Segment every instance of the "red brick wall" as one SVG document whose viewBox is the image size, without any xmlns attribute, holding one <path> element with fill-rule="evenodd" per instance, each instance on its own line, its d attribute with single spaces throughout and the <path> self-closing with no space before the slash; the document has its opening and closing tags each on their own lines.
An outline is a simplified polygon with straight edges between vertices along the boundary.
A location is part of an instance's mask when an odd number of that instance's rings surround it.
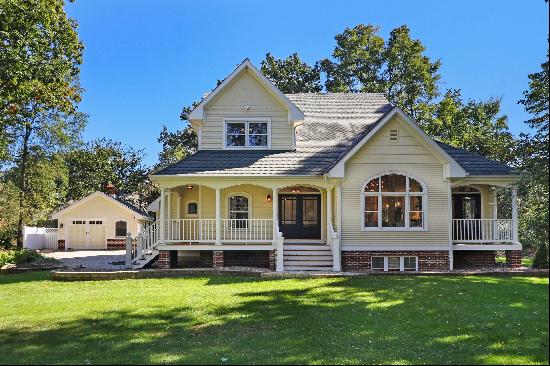
<svg viewBox="0 0 550 366">
<path fill-rule="evenodd" d="M 175 251 L 164 251 L 160 250 L 159 253 L 156 263 L 157 268 L 160 269 L 168 269 L 173 268 L 175 267 L 174 262 L 175 257 L 178 253 Z"/>
<path fill-rule="evenodd" d="M 453 251 L 454 263 L 454 269 L 462 269 L 473 268 L 488 267 L 495 266 L 496 262 L 496 251 Z"/>
<path fill-rule="evenodd" d="M 58 239 L 58 248 L 56 249 L 61 250 L 65 250 L 65 240 L 61 239 Z"/>
<path fill-rule="evenodd" d="M 214 251 L 212 252 L 213 268 L 220 268 L 224 266 L 224 252 L 222 251 Z"/>
<path fill-rule="evenodd" d="M 269 251 L 269 269 L 274 270 L 276 269 L 276 250 L 271 250 L 273 251 Z"/>
<path fill-rule="evenodd" d="M 126 248 L 125 239 L 107 239 L 107 250 L 123 250 Z"/>
<path fill-rule="evenodd" d="M 371 257 L 376 256 L 414 256 L 418 257 L 418 267 L 419 271 L 438 271 L 449 270 L 449 260 L 448 251 L 343 251 L 341 255 L 342 270 L 347 271 L 362 271 L 371 269 Z"/>
<path fill-rule="evenodd" d="M 271 268 L 271 257 L 270 253 L 274 251 L 224 251 L 224 266 L 241 266 L 248 267 L 267 268 Z"/>
<path fill-rule="evenodd" d="M 509 251 L 505 251 L 506 259 L 506 263 L 509 267 L 513 268 L 517 268 L 521 267 L 522 251 L 520 250 L 513 250 Z"/>
</svg>

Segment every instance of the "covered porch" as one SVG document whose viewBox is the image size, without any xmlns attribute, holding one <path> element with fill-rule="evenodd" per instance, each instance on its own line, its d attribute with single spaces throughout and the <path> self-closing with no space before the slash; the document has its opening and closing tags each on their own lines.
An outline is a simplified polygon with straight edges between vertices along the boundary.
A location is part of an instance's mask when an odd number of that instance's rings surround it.
<svg viewBox="0 0 550 366">
<path fill-rule="evenodd" d="M 490 180 L 474 179 L 454 183 L 451 189 L 451 231 L 453 250 L 521 250 L 518 235 L 518 219 L 517 190 L 515 186 L 511 186 L 505 182 Z M 508 212 L 499 212 L 499 193 L 508 194 L 508 190 L 510 195 L 510 207 Z"/>
</svg>

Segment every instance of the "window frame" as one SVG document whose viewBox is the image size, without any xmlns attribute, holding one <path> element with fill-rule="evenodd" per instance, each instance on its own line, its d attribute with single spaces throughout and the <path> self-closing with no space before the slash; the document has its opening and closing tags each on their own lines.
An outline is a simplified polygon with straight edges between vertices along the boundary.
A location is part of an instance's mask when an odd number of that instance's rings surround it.
<svg viewBox="0 0 550 366">
<path fill-rule="evenodd" d="M 419 260 L 417 255 L 378 255 L 374 256 L 371 256 L 370 261 L 370 271 L 379 271 L 388 272 L 392 271 L 397 272 L 397 271 L 402 272 L 418 272 L 419 264 Z M 399 258 L 399 269 L 395 268 L 389 268 L 389 258 L 391 257 Z M 405 268 L 404 263 L 405 265 L 405 258 L 415 258 L 415 268 Z M 374 258 L 383 258 L 383 268 L 373 268 Z"/>
<path fill-rule="evenodd" d="M 200 206 L 198 201 L 194 200 L 190 200 L 185 202 L 185 215 L 189 217 L 198 217 L 200 212 Z M 189 205 L 192 204 L 196 204 L 197 210 L 197 211 L 195 214 L 189 213 Z"/>
<path fill-rule="evenodd" d="M 231 216 L 231 212 L 245 212 L 243 211 L 232 211 L 231 208 L 231 198 L 241 196 L 247 198 L 248 205 L 247 210 L 248 216 L 246 220 L 251 220 L 252 216 L 252 198 L 250 194 L 243 192 L 236 192 L 229 194 L 227 197 L 227 218 L 228 220 L 232 220 Z M 246 221 L 246 225 L 242 227 L 231 227 L 231 229 L 244 230 L 248 230 L 250 226 L 248 221 Z M 238 219 L 233 219 L 236 220 L 240 220 Z"/>
<path fill-rule="evenodd" d="M 115 223 L 114 227 L 115 233 L 115 238 L 125 238 L 127 236 L 128 232 L 128 222 L 126 220 L 122 219 L 118 220 L 116 220 Z M 124 222 L 126 225 L 126 231 L 125 235 L 118 235 L 117 228 L 117 223 L 119 223 L 120 222 Z"/>
<path fill-rule="evenodd" d="M 428 192 L 426 184 L 420 179 L 404 172 L 389 171 L 373 176 L 367 179 L 363 185 L 361 191 L 361 231 L 387 231 L 391 232 L 400 231 L 428 231 Z M 404 214 L 404 226 L 392 227 L 384 227 L 382 221 L 382 200 L 384 196 L 387 197 L 403 197 L 405 209 Z M 405 192 L 382 192 L 381 178 L 387 175 L 398 175 L 406 177 L 405 184 Z M 367 196 L 377 197 L 378 207 L 378 226 L 366 226 L 365 217 L 367 212 L 365 200 Z M 411 211 L 414 212 L 422 212 L 422 227 L 415 227 L 410 225 L 410 197 L 421 197 L 422 203 L 422 211 Z M 413 179 L 419 183 L 422 188 L 422 192 L 409 192 L 409 179 Z M 364 192 L 367 186 L 373 179 L 378 179 L 378 192 Z"/>
<path fill-rule="evenodd" d="M 234 117 L 230 118 L 223 118 L 223 128 L 222 143 L 223 149 L 235 150 L 246 149 L 254 149 L 258 150 L 267 149 L 271 149 L 271 118 L 261 117 L 249 117 L 237 118 Z M 249 146 L 249 123 L 267 123 L 267 146 Z M 245 146 L 228 146 L 226 136 L 227 138 L 227 123 L 245 123 Z"/>
</svg>

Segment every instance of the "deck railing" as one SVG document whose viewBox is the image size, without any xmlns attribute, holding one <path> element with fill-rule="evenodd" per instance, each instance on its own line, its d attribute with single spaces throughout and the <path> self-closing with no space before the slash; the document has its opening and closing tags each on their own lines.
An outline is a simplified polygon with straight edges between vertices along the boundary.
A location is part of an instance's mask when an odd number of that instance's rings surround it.
<svg viewBox="0 0 550 366">
<path fill-rule="evenodd" d="M 222 243 L 269 243 L 273 242 L 273 219 L 222 219 L 222 224 L 221 239 Z"/>
<path fill-rule="evenodd" d="M 214 243 L 216 238 L 216 219 L 168 219 L 167 221 L 166 234 L 166 242 L 175 242 L 192 244 L 194 243 L 198 244 L 203 243 Z"/>
<path fill-rule="evenodd" d="M 485 244 L 496 243 L 513 243 L 513 221 L 510 219 L 452 219 L 452 225 L 453 243 L 460 243 Z"/>
</svg>

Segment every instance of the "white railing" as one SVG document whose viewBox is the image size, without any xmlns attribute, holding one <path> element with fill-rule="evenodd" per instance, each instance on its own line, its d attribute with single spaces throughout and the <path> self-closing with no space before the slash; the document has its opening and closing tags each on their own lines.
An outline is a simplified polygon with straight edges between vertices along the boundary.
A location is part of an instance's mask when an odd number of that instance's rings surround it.
<svg viewBox="0 0 550 366">
<path fill-rule="evenodd" d="M 130 240 L 130 245 L 127 245 L 127 257 L 132 264 L 136 259 L 142 258 L 144 254 L 150 253 L 154 249 L 155 249 L 160 239 L 160 225 L 159 220 L 155 222 L 150 224 L 146 224 L 142 230 L 137 236 L 134 241 L 129 234 L 126 240 Z M 128 246 L 131 249 L 128 253 Z"/>
<path fill-rule="evenodd" d="M 329 238 L 328 238 L 331 249 L 333 260 L 333 270 L 337 272 L 341 271 L 340 252 L 340 240 L 339 235 L 336 231 L 335 233 L 332 222 L 328 221 L 329 234 Z"/>
<path fill-rule="evenodd" d="M 173 242 L 193 244 L 194 243 L 214 243 L 216 239 L 216 219 L 166 219 L 166 242 Z"/>
<path fill-rule="evenodd" d="M 452 226 L 453 242 L 458 243 L 478 243 L 482 244 L 497 243 L 513 243 L 513 221 L 510 219 L 452 219 Z"/>
<path fill-rule="evenodd" d="M 274 224 L 272 219 L 222 219 L 221 238 L 222 243 L 273 243 Z"/>
</svg>

